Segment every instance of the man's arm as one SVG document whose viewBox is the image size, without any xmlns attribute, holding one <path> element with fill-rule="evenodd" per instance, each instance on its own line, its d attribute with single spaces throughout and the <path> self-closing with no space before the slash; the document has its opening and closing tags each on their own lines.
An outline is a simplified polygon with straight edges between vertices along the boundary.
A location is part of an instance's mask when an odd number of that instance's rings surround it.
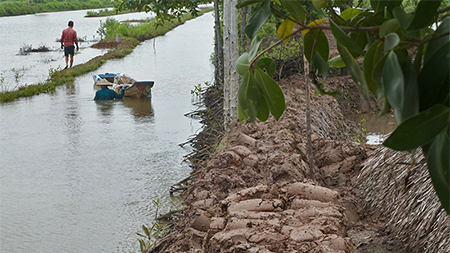
<svg viewBox="0 0 450 253">
<path fill-rule="evenodd" d="M 122 99 L 124 95 L 125 89 L 124 91 L 123 87 L 120 93 L 121 94 L 116 93 L 117 92 L 113 92 L 115 93 L 115 97 L 117 99 Z"/>
<path fill-rule="evenodd" d="M 77 34 L 75 31 L 74 35 L 74 39 L 73 40 L 76 46 L 76 50 L 79 51 L 78 41 Z"/>
<path fill-rule="evenodd" d="M 64 32 L 63 30 L 62 35 L 60 40 L 61 42 L 61 49 L 65 48 L 64 47 Z"/>
</svg>

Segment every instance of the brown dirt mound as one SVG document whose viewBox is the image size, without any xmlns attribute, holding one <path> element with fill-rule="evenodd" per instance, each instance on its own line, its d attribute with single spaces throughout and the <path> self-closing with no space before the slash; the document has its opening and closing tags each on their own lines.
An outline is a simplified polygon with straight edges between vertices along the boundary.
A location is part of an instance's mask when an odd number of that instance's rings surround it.
<svg viewBox="0 0 450 253">
<path fill-rule="evenodd" d="M 310 176 L 306 156 L 305 89 L 302 75 L 294 75 L 279 82 L 286 97 L 287 110 L 278 122 L 271 118 L 266 122 L 235 123 L 230 133 L 224 137 L 215 154 L 190 189 L 186 199 L 187 205 L 183 215 L 172 232 L 168 235 L 154 248 L 153 252 L 353 252 L 393 252 L 398 249 L 397 242 L 382 230 L 383 215 L 369 213 L 356 182 L 356 178 L 369 151 L 374 150 L 373 146 L 351 142 L 359 132 L 356 122 L 348 121 L 346 116 L 354 111 L 353 107 L 365 100 L 358 95 L 346 96 L 342 92 L 338 99 L 328 96 L 313 96 L 311 106 L 314 154 L 316 174 Z M 349 94 L 359 94 L 350 77 L 333 77 L 325 83 L 327 89 L 339 88 Z M 358 110 L 376 110 L 378 106 L 374 101 L 362 103 Z"/>
</svg>

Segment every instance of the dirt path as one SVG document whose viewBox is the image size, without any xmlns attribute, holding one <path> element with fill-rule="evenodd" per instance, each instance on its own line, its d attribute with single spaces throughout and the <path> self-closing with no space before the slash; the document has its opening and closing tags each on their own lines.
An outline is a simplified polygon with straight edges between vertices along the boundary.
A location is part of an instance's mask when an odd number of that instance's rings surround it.
<svg viewBox="0 0 450 253">
<path fill-rule="evenodd" d="M 326 89 L 338 88 L 342 91 L 338 99 L 328 96 L 313 96 L 311 112 L 312 116 L 313 146 L 316 173 L 312 176 L 308 169 L 306 156 L 305 89 L 302 75 L 294 75 L 279 82 L 286 97 L 287 110 L 278 123 L 272 118 L 265 122 L 241 123 L 233 125 L 231 133 L 224 137 L 215 154 L 189 191 L 187 198 L 187 206 L 174 231 L 163 239 L 153 252 L 361 252 L 400 252 L 400 244 L 383 231 L 383 216 L 379 213 L 371 213 L 366 207 L 356 181 L 362 163 L 368 156 L 368 152 L 374 150 L 374 146 L 356 143 L 357 123 L 347 120 L 349 115 L 354 113 L 355 105 L 361 105 L 357 110 L 368 111 L 377 110 L 377 104 L 364 102 L 349 76 L 331 78 L 326 83 Z"/>
</svg>

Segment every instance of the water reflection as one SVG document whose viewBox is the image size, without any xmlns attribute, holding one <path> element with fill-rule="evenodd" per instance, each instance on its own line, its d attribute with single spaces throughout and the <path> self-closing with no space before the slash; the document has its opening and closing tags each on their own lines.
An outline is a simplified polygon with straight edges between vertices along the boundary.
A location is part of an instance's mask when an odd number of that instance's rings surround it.
<svg viewBox="0 0 450 253">
<path fill-rule="evenodd" d="M 71 158 L 79 154 L 78 148 L 80 144 L 80 136 L 82 132 L 83 121 L 80 115 L 80 106 L 79 101 L 77 97 L 77 91 L 74 83 L 67 83 L 65 86 L 65 96 L 66 94 L 65 102 L 66 100 L 65 106 L 66 106 L 64 114 L 64 123 L 67 129 L 66 132 L 67 139 L 67 143 L 66 147 L 68 147 L 71 153 Z"/>
<path fill-rule="evenodd" d="M 104 123 L 108 124 L 111 123 L 111 117 L 115 102 L 119 102 L 115 100 L 96 100 L 93 102 L 95 102 L 97 107 L 97 111 L 101 117 L 101 122 Z"/>
<path fill-rule="evenodd" d="M 138 118 L 153 116 L 153 110 L 151 102 L 151 98 L 145 97 L 135 98 L 123 97 L 123 102 L 126 107 L 132 108 L 133 112 L 133 115 Z"/>
</svg>

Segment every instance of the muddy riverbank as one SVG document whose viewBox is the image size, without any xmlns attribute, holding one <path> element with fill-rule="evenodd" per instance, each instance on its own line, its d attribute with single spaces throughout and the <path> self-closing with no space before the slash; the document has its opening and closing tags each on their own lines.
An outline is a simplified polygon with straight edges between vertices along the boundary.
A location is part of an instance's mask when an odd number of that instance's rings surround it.
<svg viewBox="0 0 450 253">
<path fill-rule="evenodd" d="M 315 175 L 309 173 L 306 154 L 305 89 L 303 76 L 297 74 L 279 81 L 286 98 L 287 110 L 278 123 L 272 118 L 265 122 L 235 123 L 230 133 L 223 138 L 205 168 L 200 170 L 186 198 L 186 209 L 175 227 L 155 248 L 153 252 L 373 252 L 401 252 L 403 246 L 385 228 L 383 215 L 367 206 L 356 179 L 363 164 L 377 146 L 356 142 L 360 129 L 355 121 L 350 120 L 357 110 L 367 113 L 379 111 L 379 105 L 373 100 L 367 102 L 360 95 L 350 76 L 333 77 L 327 80 L 324 86 L 328 89 L 341 89 L 341 94 L 338 99 L 328 96 L 312 96 L 312 110 L 313 151 L 315 163 Z"/>
</svg>

